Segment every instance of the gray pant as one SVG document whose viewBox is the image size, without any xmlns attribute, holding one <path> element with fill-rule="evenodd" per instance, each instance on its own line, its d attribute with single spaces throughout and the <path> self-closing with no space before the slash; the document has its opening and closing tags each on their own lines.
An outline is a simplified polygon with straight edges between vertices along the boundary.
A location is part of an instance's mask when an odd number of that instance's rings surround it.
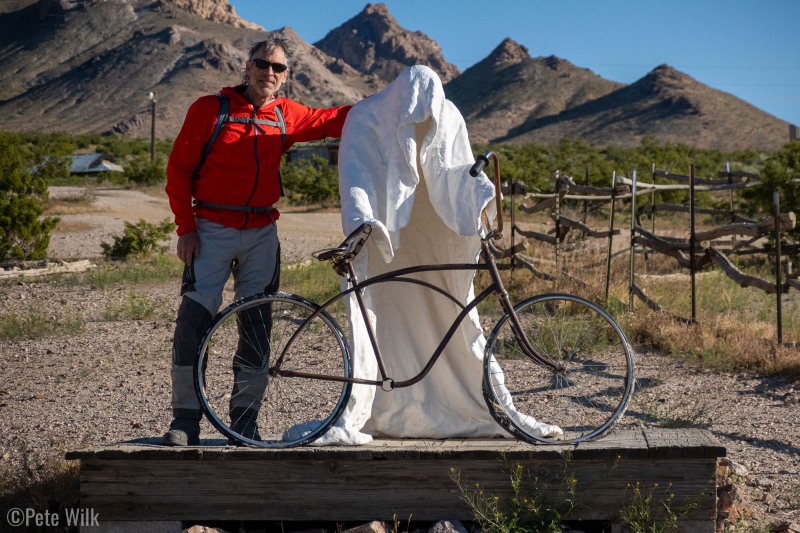
<svg viewBox="0 0 800 533">
<path fill-rule="evenodd" d="M 234 297 L 238 299 L 266 292 L 277 291 L 279 284 L 280 248 L 275 224 L 264 227 L 245 230 L 230 228 L 202 219 L 197 219 L 197 229 L 200 240 L 200 254 L 193 262 L 192 266 L 185 268 L 181 292 L 183 297 L 176 321 L 172 355 L 172 401 L 173 417 L 200 418 L 200 406 L 195 392 L 192 371 L 202 337 L 222 303 L 223 288 L 232 274 L 234 281 Z M 266 385 L 266 360 L 256 361 L 250 356 L 251 363 L 245 369 L 247 376 L 258 378 L 258 385 L 246 388 L 250 393 L 238 400 L 248 406 L 258 408 L 257 399 L 248 396 L 261 396 Z"/>
</svg>

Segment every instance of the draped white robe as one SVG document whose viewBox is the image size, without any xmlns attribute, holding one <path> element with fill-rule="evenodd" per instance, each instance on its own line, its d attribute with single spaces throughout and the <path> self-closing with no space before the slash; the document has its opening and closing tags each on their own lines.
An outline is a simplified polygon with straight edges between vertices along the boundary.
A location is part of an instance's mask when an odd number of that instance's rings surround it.
<svg viewBox="0 0 800 533">
<path fill-rule="evenodd" d="M 474 161 L 463 118 L 453 103 L 446 99 L 439 77 L 427 66 L 409 67 L 383 91 L 356 104 L 350 111 L 343 132 L 339 154 L 339 172 L 343 230 L 347 235 L 365 221 L 373 224 L 375 230 L 354 264 L 360 280 L 391 270 L 420 264 L 475 263 L 479 252 L 480 214 L 494 197 L 494 187 L 484 174 L 472 178 L 468 171 Z M 482 396 L 482 359 L 485 342 L 475 310 L 465 319 L 428 376 L 418 384 L 388 392 L 376 387 L 356 385 L 342 420 L 315 444 L 364 444 L 374 436 L 430 438 L 494 436 L 505 433 L 490 417 Z M 460 309 L 441 295 L 422 298 L 405 283 L 390 283 L 365 292 L 366 302 L 390 376 L 398 381 L 410 378 L 423 368 Z M 355 376 L 380 379 L 372 349 L 354 299 L 350 303 Z M 441 287 L 465 304 L 473 296 L 473 271 L 447 271 L 424 274 L 423 278 Z"/>
</svg>

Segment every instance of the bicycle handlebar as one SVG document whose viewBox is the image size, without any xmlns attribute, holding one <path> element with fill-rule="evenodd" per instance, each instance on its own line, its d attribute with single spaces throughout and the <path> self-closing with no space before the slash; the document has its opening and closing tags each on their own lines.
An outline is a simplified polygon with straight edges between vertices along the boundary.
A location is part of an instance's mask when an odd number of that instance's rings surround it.
<svg viewBox="0 0 800 533">
<path fill-rule="evenodd" d="M 477 157 L 476 161 L 470 169 L 469 174 L 473 177 L 477 177 L 480 173 L 488 164 L 490 156 L 494 163 L 494 174 L 496 213 L 497 228 L 494 234 L 494 238 L 498 239 L 502 236 L 503 226 L 502 207 L 501 188 L 499 164 L 499 159 L 497 155 L 494 151 L 490 151 Z M 485 226 L 489 232 L 493 231 L 484 210 L 483 214 Z"/>
<path fill-rule="evenodd" d="M 475 164 L 470 168 L 469 174 L 473 177 L 477 177 L 479 174 L 489 162 L 487 155 L 479 155 L 476 159 Z"/>
</svg>

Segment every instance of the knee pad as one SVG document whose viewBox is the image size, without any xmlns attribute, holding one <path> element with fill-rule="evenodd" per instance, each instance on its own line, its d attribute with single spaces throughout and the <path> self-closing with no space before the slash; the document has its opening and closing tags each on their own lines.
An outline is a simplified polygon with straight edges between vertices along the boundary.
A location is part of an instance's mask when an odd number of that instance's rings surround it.
<svg viewBox="0 0 800 533">
<path fill-rule="evenodd" d="M 184 295 L 176 319 L 176 325 L 173 340 L 173 364 L 180 366 L 192 366 L 196 357 L 203 336 L 213 320 L 211 313 L 203 305 Z"/>
</svg>

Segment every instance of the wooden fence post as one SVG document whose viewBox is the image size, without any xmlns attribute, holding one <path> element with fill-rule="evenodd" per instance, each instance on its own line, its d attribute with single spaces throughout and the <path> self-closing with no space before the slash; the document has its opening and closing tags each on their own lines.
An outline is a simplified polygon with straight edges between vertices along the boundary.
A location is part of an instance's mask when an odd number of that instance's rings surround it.
<svg viewBox="0 0 800 533">
<path fill-rule="evenodd" d="M 554 188 L 555 194 L 555 247 L 556 289 L 558 289 L 561 276 L 561 272 L 559 260 L 560 244 L 560 212 L 561 208 L 560 203 L 561 198 L 560 197 L 559 183 L 560 171 L 556 169 L 555 174 Z"/>
<path fill-rule="evenodd" d="M 588 204 L 589 202 L 587 198 L 583 202 L 583 224 L 585 225 L 587 224 Z M 590 167 L 586 165 L 585 170 L 585 185 L 588 189 L 589 183 L 590 171 Z"/>
<path fill-rule="evenodd" d="M 777 340 L 779 345 L 783 344 L 782 327 L 782 280 L 781 271 L 782 267 L 781 248 L 781 228 L 779 198 L 779 191 L 775 190 L 773 193 L 773 213 L 775 222 L 776 257 L 775 261 L 776 283 L 777 317 Z"/>
<path fill-rule="evenodd" d="M 696 246 L 695 223 L 695 167 L 693 162 L 690 166 L 690 203 L 689 207 L 690 211 L 690 262 L 691 284 L 691 319 L 692 323 L 696 323 L 696 271 L 695 250 Z"/>
<path fill-rule="evenodd" d="M 629 284 L 629 311 L 633 313 L 634 299 L 634 293 L 635 279 L 634 275 L 635 271 L 635 235 L 637 200 L 636 191 L 637 175 L 635 169 L 632 173 L 631 209 L 630 238 L 630 262 L 629 273 L 630 277 Z"/>
<path fill-rule="evenodd" d="M 734 205 L 734 192 L 732 187 L 733 181 L 732 173 L 731 171 L 730 162 L 726 162 L 726 171 L 729 188 L 729 205 L 730 211 L 731 223 L 736 223 L 736 215 Z M 737 240 L 737 236 L 735 234 L 732 236 L 733 248 L 735 249 L 736 244 Z"/>
<path fill-rule="evenodd" d="M 652 209 L 651 216 L 651 233 L 655 235 L 656 231 L 656 225 L 655 221 L 656 215 L 655 203 L 656 195 L 656 188 L 654 187 L 651 193 L 651 205 Z M 652 163 L 651 168 L 651 180 L 654 186 L 656 183 L 656 167 L 655 163 Z M 649 258 L 649 253 L 645 252 L 645 256 L 646 262 Z"/>
<path fill-rule="evenodd" d="M 615 211 L 616 189 L 616 171 L 614 171 L 612 175 L 611 207 L 610 212 L 608 243 L 608 249 L 606 271 L 604 306 L 608 306 L 610 280 L 611 262 L 613 250 L 613 241 L 614 223 Z"/>
<path fill-rule="evenodd" d="M 511 208 L 510 220 L 511 224 L 510 240 L 512 253 L 510 258 L 511 274 L 513 278 L 513 274 L 516 260 L 515 237 L 516 228 L 515 221 L 515 197 L 517 186 L 516 182 L 512 177 L 510 184 Z"/>
</svg>

